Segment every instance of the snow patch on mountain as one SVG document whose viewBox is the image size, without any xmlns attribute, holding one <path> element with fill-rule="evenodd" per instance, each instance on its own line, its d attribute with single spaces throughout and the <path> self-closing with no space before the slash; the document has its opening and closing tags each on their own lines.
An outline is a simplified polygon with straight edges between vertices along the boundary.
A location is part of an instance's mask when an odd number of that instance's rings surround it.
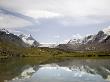
<svg viewBox="0 0 110 82">
<path fill-rule="evenodd" d="M 38 42 L 31 36 L 31 34 L 28 35 L 22 34 L 18 36 L 27 44 L 33 46 L 38 46 Z"/>
<path fill-rule="evenodd" d="M 89 36 L 85 36 L 82 41 L 83 44 L 89 43 L 88 42 L 93 40 L 95 36 L 96 35 L 87 35 Z"/>
<path fill-rule="evenodd" d="M 59 45 L 55 43 L 42 43 L 37 47 L 43 47 L 54 48 Z"/>
<path fill-rule="evenodd" d="M 108 35 L 110 35 L 110 26 L 106 27 L 108 28 L 103 29 L 103 32 Z"/>
<path fill-rule="evenodd" d="M 108 36 L 105 36 L 103 37 L 98 41 L 100 42 L 104 41 Z"/>
<path fill-rule="evenodd" d="M 3 28 L 1 29 L 0 30 L 1 31 L 7 33 L 5 34 L 10 34 L 10 33 L 7 29 Z"/>
<path fill-rule="evenodd" d="M 81 35 L 77 34 L 75 35 L 73 35 L 72 39 L 67 43 L 70 44 L 82 43 L 82 41 L 83 37 Z"/>
</svg>

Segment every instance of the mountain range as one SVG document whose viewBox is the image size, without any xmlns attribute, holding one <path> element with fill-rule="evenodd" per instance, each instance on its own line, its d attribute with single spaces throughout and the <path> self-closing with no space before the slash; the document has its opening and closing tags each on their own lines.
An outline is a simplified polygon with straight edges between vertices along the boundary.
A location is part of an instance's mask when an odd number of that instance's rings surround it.
<svg viewBox="0 0 110 82">
<path fill-rule="evenodd" d="M 60 45 L 54 44 L 41 44 L 33 38 L 31 34 L 27 35 L 23 34 L 17 35 L 14 34 L 9 32 L 8 30 L 4 29 L 0 29 L 0 40 L 2 43 L 6 43 L 13 44 L 17 46 L 24 47 L 43 47 L 56 48 L 65 50 L 78 51 L 109 51 L 110 49 L 110 27 L 106 28 L 98 32 L 97 34 L 85 36 L 86 37 L 77 37 L 73 39 L 71 39 L 68 43 L 64 44 L 58 44 Z"/>
<path fill-rule="evenodd" d="M 95 51 L 95 50 L 98 51 L 96 50 L 101 51 L 109 51 L 110 49 L 110 45 L 109 47 L 110 43 L 110 27 L 109 27 L 107 28 L 106 28 L 98 32 L 97 34 L 91 35 L 86 36 L 82 38 L 76 38 L 75 40 L 75 38 L 71 40 L 66 44 L 59 44 L 57 47 L 57 48 L 65 50 L 74 50 L 79 51 L 81 50 L 85 50 L 89 51 L 87 50 L 92 51 L 90 50 Z"/>
<path fill-rule="evenodd" d="M 22 34 L 20 35 L 16 35 L 12 33 L 11 34 L 8 30 L 4 29 L 0 29 L 0 42 L 2 43 L 6 43 L 15 45 L 19 47 L 36 47 L 40 44 L 30 35 L 26 35 Z"/>
<path fill-rule="evenodd" d="M 110 27 L 109 27 L 107 28 L 106 28 L 102 30 L 101 29 L 98 33 L 91 35 L 90 35 L 83 37 L 75 36 L 77 37 L 70 40 L 70 41 L 64 44 L 46 44 L 48 43 L 44 44 L 41 44 L 33 38 L 31 34 L 27 35 L 24 34 L 16 35 L 12 33 L 8 32 L 8 30 L 4 29 L 0 29 L 0 41 L 3 42 L 13 44 L 17 46 L 26 47 L 43 47 L 56 48 L 66 50 L 74 50 L 78 51 L 83 50 L 91 50 L 89 51 L 94 50 L 105 51 L 109 51 L 110 49 L 109 44 L 110 46 Z M 19 28 L 19 23 L 18 25 L 15 23 L 19 21 L 15 21 L 18 20 L 19 20 L 23 22 L 23 21 L 27 22 L 26 21 L 31 23 L 33 24 L 37 23 L 35 22 L 36 20 L 31 17 L 24 15 L 20 13 L 13 11 L 15 12 L 13 12 L 8 9 L 7 9 L 0 7 L 0 16 L 5 18 L 3 19 L 6 20 L 13 18 L 14 22 L 15 20 L 14 24 L 15 25 L 18 26 Z M 13 22 L 12 21 L 7 24 L 7 22 L 5 21 L 1 21 L 0 27 L 2 25 L 8 24 L 6 25 L 10 27 L 11 27 L 10 23 L 12 23 L 13 25 Z"/>
</svg>

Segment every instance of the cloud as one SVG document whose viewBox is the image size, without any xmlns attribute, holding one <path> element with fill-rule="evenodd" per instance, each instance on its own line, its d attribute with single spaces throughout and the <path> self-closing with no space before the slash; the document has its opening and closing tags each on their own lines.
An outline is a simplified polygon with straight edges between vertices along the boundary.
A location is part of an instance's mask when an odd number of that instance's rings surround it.
<svg viewBox="0 0 110 82">
<path fill-rule="evenodd" d="M 47 11 L 45 10 L 27 10 L 29 11 L 24 11 L 23 15 L 24 14 L 28 16 L 32 17 L 36 19 L 43 18 L 49 18 L 60 17 L 61 15 L 61 14 Z"/>
<path fill-rule="evenodd" d="M 19 10 L 20 11 L 25 10 L 29 11 L 30 10 L 40 10 L 53 12 L 62 14 L 66 16 L 77 17 L 81 16 L 96 15 L 106 15 L 108 14 L 109 16 L 110 12 L 110 4 L 109 6 L 110 0 L 99 0 L 101 1 L 97 0 L 9 0 L 11 1 L 5 0 L 1 0 L 0 3 L 1 6 L 5 6 L 9 8 L 11 8 L 15 10 Z"/>
<path fill-rule="evenodd" d="M 30 23 L 30 22 L 20 18 L 16 18 L 13 16 L 0 16 L 0 26 L 3 25 L 7 26 L 9 28 L 18 28 L 16 29 L 28 33 L 26 32 L 31 33 L 36 37 L 42 42 L 56 42 L 56 41 L 60 42 L 66 40 L 64 39 L 73 38 L 71 35 L 80 33 L 78 34 L 84 35 L 88 34 L 95 33 L 99 30 L 105 27 L 110 25 L 110 4 L 109 6 L 110 0 L 0 0 L 0 6 L 4 8 L 8 8 L 9 10 L 18 12 L 22 14 L 32 18 L 35 19 L 35 23 L 37 21 L 39 22 L 35 24 Z M 54 36 L 56 35 L 60 35 L 60 39 L 59 36 Z M 39 29 L 41 30 L 38 30 Z"/>
<path fill-rule="evenodd" d="M 63 20 L 59 22 L 61 23 L 65 26 L 72 25 L 73 23 L 78 25 L 83 24 L 88 24 L 92 23 L 96 24 L 97 23 L 101 23 L 110 19 L 108 19 L 110 16 L 110 4 L 109 6 L 110 0 L 99 0 L 101 1 L 97 0 L 9 0 L 11 1 L 5 0 L 0 0 L 0 5 L 4 7 L 11 9 L 9 10 L 17 11 L 25 15 L 32 17 L 36 19 L 41 18 L 45 19 L 46 18 L 55 18 L 57 17 L 62 19 L 63 17 Z M 69 18 L 69 22 L 68 20 Z"/>
<path fill-rule="evenodd" d="M 32 25 L 32 23 L 28 21 L 22 19 L 18 17 L 12 16 L 10 15 L 0 14 L 0 28 L 16 28 L 20 27 L 18 28 L 27 26 L 29 25 Z"/>
</svg>

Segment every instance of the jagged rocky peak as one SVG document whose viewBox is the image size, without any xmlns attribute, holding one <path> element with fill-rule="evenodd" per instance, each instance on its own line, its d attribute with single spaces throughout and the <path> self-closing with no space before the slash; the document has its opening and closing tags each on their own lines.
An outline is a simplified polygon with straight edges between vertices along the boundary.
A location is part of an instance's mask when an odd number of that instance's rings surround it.
<svg viewBox="0 0 110 82">
<path fill-rule="evenodd" d="M 104 41 L 108 39 L 109 36 L 110 38 L 110 26 L 100 31 L 96 34 L 94 38 L 94 42 L 100 42 L 98 43 L 102 42 L 106 42 Z"/>
<path fill-rule="evenodd" d="M 17 45 L 19 45 L 25 47 L 29 47 L 34 46 L 32 47 L 37 47 L 39 44 L 32 36 L 31 34 L 27 35 L 23 34 L 17 35 L 14 34 L 9 32 L 7 29 L 3 28 L 4 29 L 0 29 L 0 39 L 3 41 L 15 43 Z"/>
<path fill-rule="evenodd" d="M 66 44 L 71 44 L 82 43 L 82 36 L 78 34 L 74 35 L 73 34 L 73 38 Z"/>
<path fill-rule="evenodd" d="M 20 47 L 21 45 L 21 47 L 25 47 L 25 43 L 16 35 L 14 35 L 14 34 L 9 32 L 8 30 L 3 28 L 4 29 L 0 29 L 0 42 L 9 43 L 9 44 L 13 44 Z"/>
<path fill-rule="evenodd" d="M 27 40 L 35 40 L 30 33 L 27 38 Z"/>
<path fill-rule="evenodd" d="M 32 36 L 31 34 L 27 35 L 23 34 L 20 34 L 19 36 L 23 41 L 24 42 L 28 45 L 31 46 L 37 47 L 39 44 Z"/>
<path fill-rule="evenodd" d="M 72 39 L 66 44 L 70 44 L 81 43 L 83 41 L 80 39 Z"/>
<path fill-rule="evenodd" d="M 86 38 L 88 40 L 84 42 L 87 42 L 85 43 L 86 45 L 90 44 L 96 46 L 94 47 L 99 46 L 101 46 L 102 44 L 103 48 L 106 47 L 104 48 L 108 47 L 106 46 L 110 44 L 110 26 L 106 28 L 102 30 L 101 30 L 96 34 L 89 36 Z"/>
<path fill-rule="evenodd" d="M 20 34 L 19 37 L 21 38 L 25 37 L 27 39 L 32 39 L 33 40 L 34 39 L 31 34 L 28 35 L 24 34 Z"/>
<path fill-rule="evenodd" d="M 82 41 L 82 44 L 85 44 L 91 42 L 94 38 L 95 35 L 88 35 L 84 37 Z"/>
<path fill-rule="evenodd" d="M 109 51 L 110 49 L 109 45 L 110 47 L 110 25 L 109 27 L 99 31 L 98 33 L 92 35 L 88 35 L 84 37 L 80 37 L 79 35 L 74 35 L 73 39 L 72 39 L 66 44 L 62 44 L 58 45 L 58 48 L 66 50 L 94 50 Z"/>
<path fill-rule="evenodd" d="M 7 33 L 5 34 L 10 34 L 10 33 L 7 29 L 3 28 L 1 29 L 0 30 L 1 31 Z"/>
</svg>

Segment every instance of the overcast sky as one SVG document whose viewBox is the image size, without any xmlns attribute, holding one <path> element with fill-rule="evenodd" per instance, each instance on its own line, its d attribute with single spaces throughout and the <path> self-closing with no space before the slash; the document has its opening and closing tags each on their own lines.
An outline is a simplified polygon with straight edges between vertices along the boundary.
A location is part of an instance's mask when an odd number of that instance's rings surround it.
<svg viewBox="0 0 110 82">
<path fill-rule="evenodd" d="M 83 36 L 89 34 L 93 34 L 97 32 L 97 31 L 107 27 L 110 25 L 110 0 L 0 0 L 0 8 L 7 9 L 8 11 L 15 12 L 21 14 L 21 15 L 17 17 L 17 14 L 16 16 L 11 13 L 12 14 L 2 13 L 4 12 L 0 10 L 0 25 L 1 29 L 3 27 L 10 29 L 12 31 L 29 34 L 30 33 L 40 42 L 57 43 L 66 41 L 70 39 L 75 35 L 79 35 L 79 34 Z M 33 20 L 34 22 L 34 23 L 32 22 Z M 21 16 L 22 15 L 24 16 Z M 23 17 L 25 18 L 22 18 Z"/>
</svg>

